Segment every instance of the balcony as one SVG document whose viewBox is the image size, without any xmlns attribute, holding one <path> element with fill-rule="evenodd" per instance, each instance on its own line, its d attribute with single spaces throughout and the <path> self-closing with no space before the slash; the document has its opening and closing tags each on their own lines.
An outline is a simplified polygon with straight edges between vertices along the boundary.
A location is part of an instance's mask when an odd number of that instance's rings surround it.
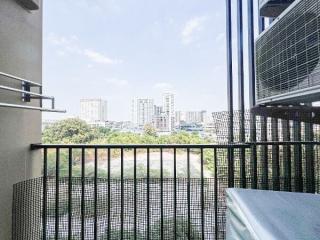
<svg viewBox="0 0 320 240">
<path fill-rule="evenodd" d="M 31 147 L 33 151 L 42 151 L 43 161 L 43 177 L 29 180 L 16 184 L 14 188 L 13 239 L 225 239 L 226 206 L 225 199 L 225 188 L 232 187 L 301 192 L 319 192 L 319 142 L 284 141 L 282 142 L 259 142 L 243 144 L 177 145 L 55 145 L 36 144 Z M 308 173 L 308 166 L 311 154 L 315 164 L 313 173 Z M 74 168 L 75 164 L 80 164 L 81 172 L 76 172 Z M 67 163 L 67 169 L 61 169 L 61 162 Z M 103 175 L 101 169 L 107 170 Z"/>
</svg>

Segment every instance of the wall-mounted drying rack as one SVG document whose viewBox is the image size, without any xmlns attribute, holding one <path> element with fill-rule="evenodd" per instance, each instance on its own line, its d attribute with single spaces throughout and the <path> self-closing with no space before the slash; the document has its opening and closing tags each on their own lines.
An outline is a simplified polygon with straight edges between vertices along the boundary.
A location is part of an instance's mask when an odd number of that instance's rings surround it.
<svg viewBox="0 0 320 240">
<path fill-rule="evenodd" d="M 21 94 L 21 100 L 24 102 L 30 102 L 34 99 L 40 100 L 39 101 L 39 107 L 26 105 L 23 105 L 7 103 L 0 102 L 0 107 L 17 108 L 22 109 L 37 110 L 45 112 L 53 112 L 64 113 L 67 111 L 66 110 L 55 109 L 55 98 L 51 96 L 46 96 L 42 94 L 42 85 L 38 83 L 25 79 L 9 74 L 2 72 L 0 72 L 0 76 L 8 78 L 13 80 L 18 81 L 21 83 L 21 89 L 11 87 L 2 85 L 0 83 L 0 89 L 7 91 L 19 93 Z M 43 105 L 43 100 L 50 100 L 51 102 L 51 108 L 44 108 Z M 33 92 L 32 93 L 31 88 L 38 88 L 38 94 L 37 92 Z"/>
</svg>

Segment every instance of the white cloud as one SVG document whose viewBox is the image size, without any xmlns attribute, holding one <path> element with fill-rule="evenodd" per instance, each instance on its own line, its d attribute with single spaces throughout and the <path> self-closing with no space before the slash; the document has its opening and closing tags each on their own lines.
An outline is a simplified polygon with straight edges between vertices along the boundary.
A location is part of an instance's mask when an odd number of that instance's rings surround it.
<svg viewBox="0 0 320 240">
<path fill-rule="evenodd" d="M 109 79 L 105 80 L 106 83 L 119 87 L 124 87 L 129 85 L 128 81 L 114 78 Z"/>
<path fill-rule="evenodd" d="M 225 37 L 226 37 L 224 32 L 222 32 L 218 34 L 215 39 L 218 43 L 219 42 L 225 39 Z"/>
<path fill-rule="evenodd" d="M 173 90 L 173 88 L 174 88 L 172 84 L 165 82 L 160 82 L 155 84 L 154 84 L 153 88 L 165 91 Z"/>
<path fill-rule="evenodd" d="M 201 17 L 196 17 L 192 18 L 186 22 L 182 30 L 181 35 L 183 44 L 187 45 L 197 40 L 198 38 L 197 34 L 203 30 L 205 22 L 207 21 L 208 17 L 204 16 L 199 16 Z"/>
<path fill-rule="evenodd" d="M 93 63 L 106 64 L 104 65 L 119 64 L 123 62 L 124 61 L 117 59 L 111 58 L 107 56 L 102 53 L 89 49 L 84 49 L 80 47 L 80 45 L 79 40 L 77 36 L 73 35 L 69 37 L 61 36 L 52 33 L 47 37 L 47 41 L 53 45 L 59 48 L 57 51 L 58 55 L 63 56 L 67 54 L 74 54 L 81 55 L 85 57 Z"/>
<path fill-rule="evenodd" d="M 108 64 L 106 65 L 113 64 L 117 64 L 122 63 L 122 60 L 114 59 L 110 58 L 106 56 L 101 53 L 88 49 L 87 49 L 83 51 L 84 55 L 90 59 L 91 61 L 102 64 Z"/>
</svg>

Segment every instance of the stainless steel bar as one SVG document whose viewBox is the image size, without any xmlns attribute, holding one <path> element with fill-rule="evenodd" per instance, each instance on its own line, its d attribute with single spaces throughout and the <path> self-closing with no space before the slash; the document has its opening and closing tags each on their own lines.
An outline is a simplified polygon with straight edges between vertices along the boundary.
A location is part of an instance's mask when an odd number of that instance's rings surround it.
<svg viewBox="0 0 320 240">
<path fill-rule="evenodd" d="M 0 76 L 2 76 L 16 80 L 21 82 L 25 82 L 30 84 L 32 86 L 39 87 L 43 86 L 40 84 L 35 82 L 19 77 L 9 74 L 2 72 L 0 72 Z"/>
<path fill-rule="evenodd" d="M 25 105 L 21 105 L 5 103 L 0 103 L 0 107 L 16 108 L 19 109 L 36 110 L 44 112 L 53 112 L 62 113 L 66 113 L 66 110 L 52 109 L 37 107 Z"/>
<path fill-rule="evenodd" d="M 22 93 L 27 94 L 31 96 L 35 96 L 40 97 L 44 99 L 52 99 L 55 98 L 51 96 L 47 96 L 40 94 L 42 93 L 37 93 L 24 90 L 10 87 L 2 85 L 0 85 L 0 89 L 13 92 Z"/>
</svg>

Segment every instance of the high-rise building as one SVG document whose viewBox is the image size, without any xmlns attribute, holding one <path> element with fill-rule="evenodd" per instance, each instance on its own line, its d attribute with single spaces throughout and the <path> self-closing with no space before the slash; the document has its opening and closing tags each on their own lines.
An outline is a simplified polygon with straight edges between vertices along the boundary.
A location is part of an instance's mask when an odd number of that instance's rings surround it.
<svg viewBox="0 0 320 240">
<path fill-rule="evenodd" d="M 162 106 L 154 105 L 154 116 L 158 116 L 162 114 L 163 112 L 163 107 Z"/>
<path fill-rule="evenodd" d="M 134 98 L 132 101 L 132 121 L 136 127 L 141 128 L 142 128 L 147 124 L 152 124 L 153 120 L 154 110 L 154 101 L 153 99 L 145 98 Z"/>
<path fill-rule="evenodd" d="M 186 114 L 186 122 L 191 123 L 204 123 L 206 120 L 206 111 L 202 110 L 204 111 L 187 111 Z"/>
<path fill-rule="evenodd" d="M 106 101 L 102 99 L 81 99 L 80 102 L 80 119 L 81 119 L 91 124 L 95 123 L 99 123 L 106 122 L 107 120 L 107 101 Z"/>
<path fill-rule="evenodd" d="M 207 118 L 207 112 L 204 110 L 200 111 L 176 111 L 175 114 L 175 123 L 177 126 L 181 124 L 182 123 L 197 123 L 202 124 L 206 122 Z"/>
<path fill-rule="evenodd" d="M 163 113 L 162 113 L 158 115 L 154 115 L 153 120 L 153 126 L 156 130 L 158 132 L 168 132 L 168 121 L 169 123 L 167 115 Z"/>
<path fill-rule="evenodd" d="M 172 93 L 164 93 L 163 96 L 163 111 L 167 116 L 168 122 L 167 127 L 168 125 L 168 131 L 172 131 L 174 127 L 175 111 L 174 94 Z"/>
</svg>

